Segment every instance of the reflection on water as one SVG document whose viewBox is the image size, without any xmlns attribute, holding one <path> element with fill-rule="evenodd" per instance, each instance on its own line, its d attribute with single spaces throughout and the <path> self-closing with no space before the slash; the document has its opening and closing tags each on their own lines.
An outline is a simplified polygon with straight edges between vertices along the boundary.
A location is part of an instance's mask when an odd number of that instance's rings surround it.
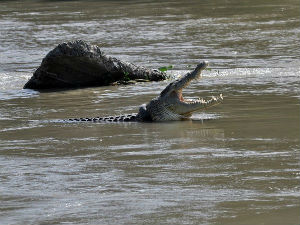
<svg viewBox="0 0 300 225">
<path fill-rule="evenodd" d="M 293 0 L 283 1 L 188 1 L 168 1 L 1 1 L 0 6 L 0 219 L 3 224 L 196 224 L 289 224 L 299 224 L 300 171 L 299 164 L 300 135 L 299 80 L 300 75 L 299 48 L 299 3 Z M 61 119 L 78 117 L 116 115 L 136 112 L 140 104 L 145 103 L 160 93 L 169 81 L 144 83 L 128 86 L 103 87 L 54 92 L 40 92 L 22 89 L 23 85 L 48 51 L 60 42 L 78 38 L 100 45 L 107 53 L 135 63 L 155 67 L 173 64 L 176 69 L 170 72 L 176 76 L 184 73 L 201 59 L 209 59 L 212 71 L 204 71 L 202 80 L 192 83 L 184 92 L 184 96 L 192 98 L 216 95 L 222 92 L 225 97 L 223 104 L 205 111 L 195 113 L 191 121 L 157 123 L 62 123 Z"/>
</svg>

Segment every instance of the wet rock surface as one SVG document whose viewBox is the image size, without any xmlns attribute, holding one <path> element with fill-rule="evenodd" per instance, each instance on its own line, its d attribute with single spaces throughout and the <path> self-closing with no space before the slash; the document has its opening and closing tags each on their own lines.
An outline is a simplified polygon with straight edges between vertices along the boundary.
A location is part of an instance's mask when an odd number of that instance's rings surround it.
<svg viewBox="0 0 300 225">
<path fill-rule="evenodd" d="M 81 40 L 60 44 L 46 55 L 41 64 L 30 79 L 24 86 L 24 88 L 33 89 L 46 89 L 69 88 L 76 88 L 94 86 L 100 86 L 109 85 L 117 82 L 124 83 L 133 80 L 137 81 L 142 80 L 157 81 L 166 79 L 167 75 L 161 71 L 149 69 L 119 60 L 113 57 L 107 56 L 103 53 L 98 46 L 89 44 Z M 120 81 L 127 81 L 125 82 L 118 82 Z"/>
</svg>

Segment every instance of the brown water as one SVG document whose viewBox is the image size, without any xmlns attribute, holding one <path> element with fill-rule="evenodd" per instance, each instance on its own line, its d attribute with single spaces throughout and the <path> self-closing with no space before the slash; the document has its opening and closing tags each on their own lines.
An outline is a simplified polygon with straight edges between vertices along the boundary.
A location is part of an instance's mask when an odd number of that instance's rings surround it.
<svg viewBox="0 0 300 225">
<path fill-rule="evenodd" d="M 175 0 L 171 1 L 0 1 L 0 224 L 161 224 L 300 225 L 300 114 L 299 102 L 300 72 L 300 4 L 297 0 L 278 1 L 274 0 L 260 1 L 185 1 Z M 202 80 L 194 83 L 186 89 L 184 95 L 192 97 L 207 96 L 222 92 L 225 97 L 223 104 L 193 115 L 193 121 L 158 123 L 66 123 L 57 121 L 64 118 L 124 114 L 135 112 L 139 106 L 157 95 L 170 81 L 147 83 L 129 86 L 89 88 L 84 89 L 44 93 L 21 88 L 48 51 L 61 42 L 74 39 L 82 39 L 100 46 L 106 53 L 131 62 L 153 68 L 173 64 L 175 69 L 169 72 L 177 76 L 184 73 L 202 59 L 210 60 L 212 71 L 205 71 Z"/>
</svg>

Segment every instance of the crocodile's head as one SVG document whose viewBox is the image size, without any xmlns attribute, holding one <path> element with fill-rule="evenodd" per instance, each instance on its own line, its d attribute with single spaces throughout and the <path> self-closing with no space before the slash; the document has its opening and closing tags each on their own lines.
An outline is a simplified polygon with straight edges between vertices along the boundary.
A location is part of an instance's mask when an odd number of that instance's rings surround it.
<svg viewBox="0 0 300 225">
<path fill-rule="evenodd" d="M 188 73 L 179 79 L 171 83 L 162 91 L 158 97 L 152 100 L 145 106 L 140 108 L 140 114 L 143 113 L 150 119 L 148 120 L 156 121 L 179 120 L 189 118 L 192 114 L 194 112 L 211 106 L 220 103 L 223 99 L 222 95 L 217 97 L 213 97 L 208 100 L 200 99 L 196 100 L 186 99 L 183 97 L 182 90 L 189 85 L 191 81 L 200 77 L 201 71 L 205 69 L 208 65 L 208 62 L 205 61 L 197 65 L 193 72 Z"/>
</svg>

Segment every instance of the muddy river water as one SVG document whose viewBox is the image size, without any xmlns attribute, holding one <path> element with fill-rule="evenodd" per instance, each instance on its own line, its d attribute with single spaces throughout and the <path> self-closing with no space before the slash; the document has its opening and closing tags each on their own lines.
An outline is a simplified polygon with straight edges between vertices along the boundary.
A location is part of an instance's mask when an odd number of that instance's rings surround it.
<svg viewBox="0 0 300 225">
<path fill-rule="evenodd" d="M 300 225 L 300 67 L 300 3 L 295 0 L 245 0 L 184 1 L 180 0 L 162 1 L 0 1 L 0 224 L 138 224 L 265 225 Z M 175 66 L 169 73 L 178 76 L 185 73 L 201 60 L 209 60 L 211 70 L 204 71 L 202 79 L 193 83 L 184 90 L 184 96 L 203 97 L 224 93 L 224 102 L 217 106 L 194 114 L 191 121 L 156 123 L 65 123 L 57 120 L 76 117 L 116 115 L 136 112 L 140 104 L 145 103 L 159 94 L 170 81 L 142 83 L 136 85 L 89 88 L 54 92 L 42 92 L 21 89 L 45 55 L 59 43 L 76 39 L 81 39 L 100 46 L 109 55 L 152 68 L 169 65 Z"/>
</svg>

